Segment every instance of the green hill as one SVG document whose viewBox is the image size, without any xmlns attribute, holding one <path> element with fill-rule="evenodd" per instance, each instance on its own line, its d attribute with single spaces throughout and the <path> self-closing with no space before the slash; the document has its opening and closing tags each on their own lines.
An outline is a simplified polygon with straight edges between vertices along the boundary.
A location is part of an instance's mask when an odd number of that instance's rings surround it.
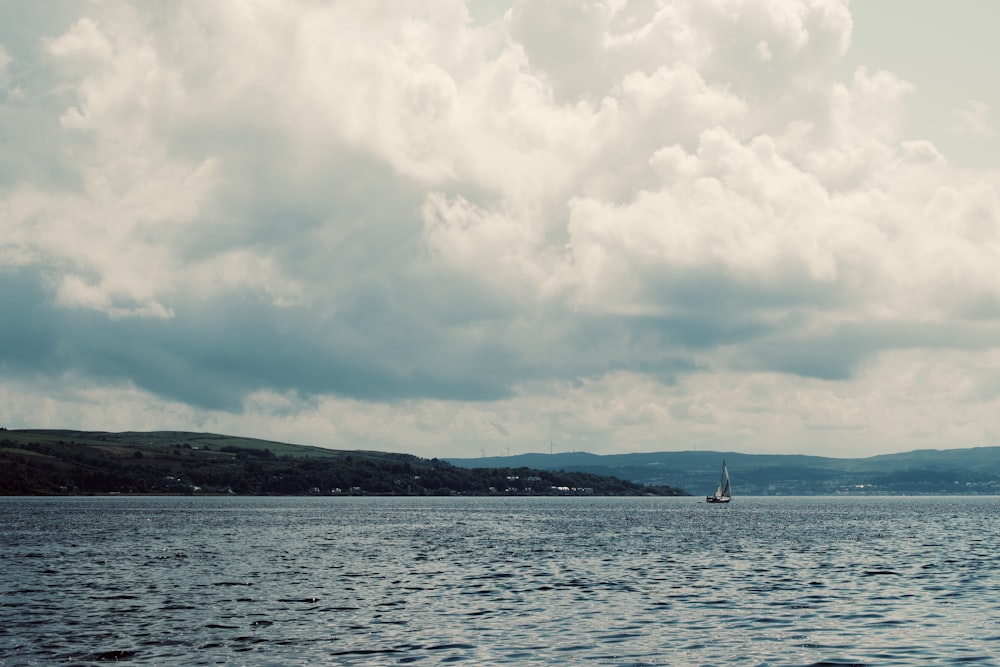
<svg viewBox="0 0 1000 667">
<path fill-rule="evenodd" d="M 522 467 L 461 468 L 437 459 L 423 459 L 412 455 L 358 450 L 335 450 L 217 434 L 165 431 L 120 433 L 62 430 L 0 430 L 0 495 L 39 495 L 117 493 L 167 494 L 216 493 L 294 495 L 638 495 L 642 494 L 683 495 L 679 490 L 655 485 L 649 486 L 579 471 L 543 471 Z"/>
</svg>

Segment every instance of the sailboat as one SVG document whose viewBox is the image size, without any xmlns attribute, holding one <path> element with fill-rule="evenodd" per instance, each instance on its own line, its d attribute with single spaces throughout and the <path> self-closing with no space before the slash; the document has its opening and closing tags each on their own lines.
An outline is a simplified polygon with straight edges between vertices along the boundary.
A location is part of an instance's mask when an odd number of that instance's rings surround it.
<svg viewBox="0 0 1000 667">
<path fill-rule="evenodd" d="M 728 468 L 723 460 L 721 479 L 714 494 L 706 497 L 706 502 L 711 503 L 728 503 L 731 499 L 731 488 Z"/>
</svg>

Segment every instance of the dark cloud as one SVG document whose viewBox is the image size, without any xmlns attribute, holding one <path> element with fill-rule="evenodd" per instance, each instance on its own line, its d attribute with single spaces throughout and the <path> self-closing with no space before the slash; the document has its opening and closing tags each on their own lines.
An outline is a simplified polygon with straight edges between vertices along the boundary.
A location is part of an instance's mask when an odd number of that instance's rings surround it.
<svg viewBox="0 0 1000 667">
<path fill-rule="evenodd" d="M 111 318 L 97 311 L 56 307 L 44 276 L 34 268 L 4 274 L 1 306 L 6 314 L 0 332 L 4 369 L 21 374 L 76 374 L 113 383 L 129 382 L 160 397 L 207 408 L 237 411 L 247 394 L 262 389 L 297 392 L 302 395 L 331 394 L 361 399 L 390 401 L 415 398 L 454 400 L 494 400 L 509 396 L 515 383 L 531 380 L 596 375 L 615 369 L 670 376 L 693 365 L 678 354 L 672 323 L 639 318 L 628 323 L 615 318 L 580 317 L 567 314 L 525 327 L 527 332 L 551 331 L 544 341 L 519 339 L 511 322 L 502 319 L 480 340 L 472 342 L 459 330 L 429 320 L 417 304 L 401 303 L 385 285 L 355 286 L 351 302 L 332 314 L 319 317 L 308 307 L 276 307 L 252 293 L 228 293 L 219 300 L 173 304 L 173 318 Z"/>
<path fill-rule="evenodd" d="M 0 307 L 6 315 L 0 325 L 0 362 L 9 373 L 58 375 L 71 373 L 111 382 L 129 382 L 156 395 L 205 408 L 237 411 L 247 393 L 262 389 L 299 392 L 304 395 L 328 393 L 366 400 L 393 400 L 422 397 L 456 400 L 488 400 L 508 395 L 508 377 L 491 366 L 503 367 L 504 352 L 490 345 L 471 350 L 456 339 L 433 335 L 430 328 L 406 320 L 406 310 L 399 311 L 376 293 L 333 316 L 318 319 L 306 308 L 273 306 L 250 294 L 227 294 L 223 300 L 175 306 L 175 316 L 168 320 L 135 318 L 112 319 L 100 312 L 54 307 L 42 276 L 35 269 L 3 274 Z"/>
<path fill-rule="evenodd" d="M 967 322 L 932 323 L 912 321 L 853 323 L 823 327 L 814 322 L 811 327 L 777 331 L 762 340 L 751 342 L 744 347 L 744 361 L 751 367 L 762 370 L 773 371 L 826 380 L 847 380 L 853 377 L 865 363 L 874 359 L 882 353 L 894 350 L 927 350 L 929 354 L 940 350 L 957 349 L 987 351 L 994 347 L 1000 333 L 1000 323 L 993 327 L 969 327 Z"/>
<path fill-rule="evenodd" d="M 0 270 L 0 365 L 6 373 L 45 372 L 57 352 L 59 338 L 62 334 L 61 325 L 49 302 L 49 295 L 44 287 L 45 280 L 37 268 L 31 267 L 19 270 Z"/>
</svg>

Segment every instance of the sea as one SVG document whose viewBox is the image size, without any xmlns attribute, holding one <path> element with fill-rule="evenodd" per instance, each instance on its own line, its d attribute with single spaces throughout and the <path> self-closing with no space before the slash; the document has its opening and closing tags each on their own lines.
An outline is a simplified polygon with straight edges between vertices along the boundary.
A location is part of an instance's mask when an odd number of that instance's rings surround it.
<svg viewBox="0 0 1000 667">
<path fill-rule="evenodd" d="M 1000 497 L 737 497 L 729 505 L 708 505 L 703 498 L 637 497 L 106 497 L 0 498 L 0 665 L 444 665 L 761 665 L 1000 665 Z"/>
</svg>

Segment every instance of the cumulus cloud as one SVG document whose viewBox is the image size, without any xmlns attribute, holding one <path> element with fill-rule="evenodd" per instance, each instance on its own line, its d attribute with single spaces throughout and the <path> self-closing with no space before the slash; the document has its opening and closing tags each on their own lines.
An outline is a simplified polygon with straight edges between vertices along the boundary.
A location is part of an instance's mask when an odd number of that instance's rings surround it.
<svg viewBox="0 0 1000 667">
<path fill-rule="evenodd" d="M 921 415 L 919 434 L 897 427 L 911 411 L 934 410 L 946 381 L 978 387 L 951 399 L 947 409 L 973 423 L 998 405 L 981 369 L 994 368 L 1000 299 L 1000 203 L 996 175 L 954 169 L 933 143 L 901 131 L 913 87 L 889 71 L 861 67 L 845 80 L 833 74 L 850 45 L 852 18 L 841 0 L 513 3 L 488 21 L 458 0 L 405 5 L 291 2 L 64 5 L 57 20 L 29 15 L 30 41 L 0 49 L 0 84 L 23 93 L 0 98 L 0 112 L 12 128 L 7 159 L 0 157 L 0 298 L 9 317 L 0 326 L 5 419 L 12 426 L 203 428 L 345 447 L 366 445 L 436 455 L 541 448 L 551 439 L 594 451 L 690 447 L 837 451 L 846 438 L 870 448 L 986 444 L 992 425 L 955 429 Z M 893 375 L 919 375 L 928 387 L 917 396 Z M 33 413 L 30 398 L 44 395 L 59 408 Z M 135 416 L 130 423 L 105 407 L 117 400 Z M 987 129 L 985 112 L 973 105 L 968 112 Z"/>
</svg>

